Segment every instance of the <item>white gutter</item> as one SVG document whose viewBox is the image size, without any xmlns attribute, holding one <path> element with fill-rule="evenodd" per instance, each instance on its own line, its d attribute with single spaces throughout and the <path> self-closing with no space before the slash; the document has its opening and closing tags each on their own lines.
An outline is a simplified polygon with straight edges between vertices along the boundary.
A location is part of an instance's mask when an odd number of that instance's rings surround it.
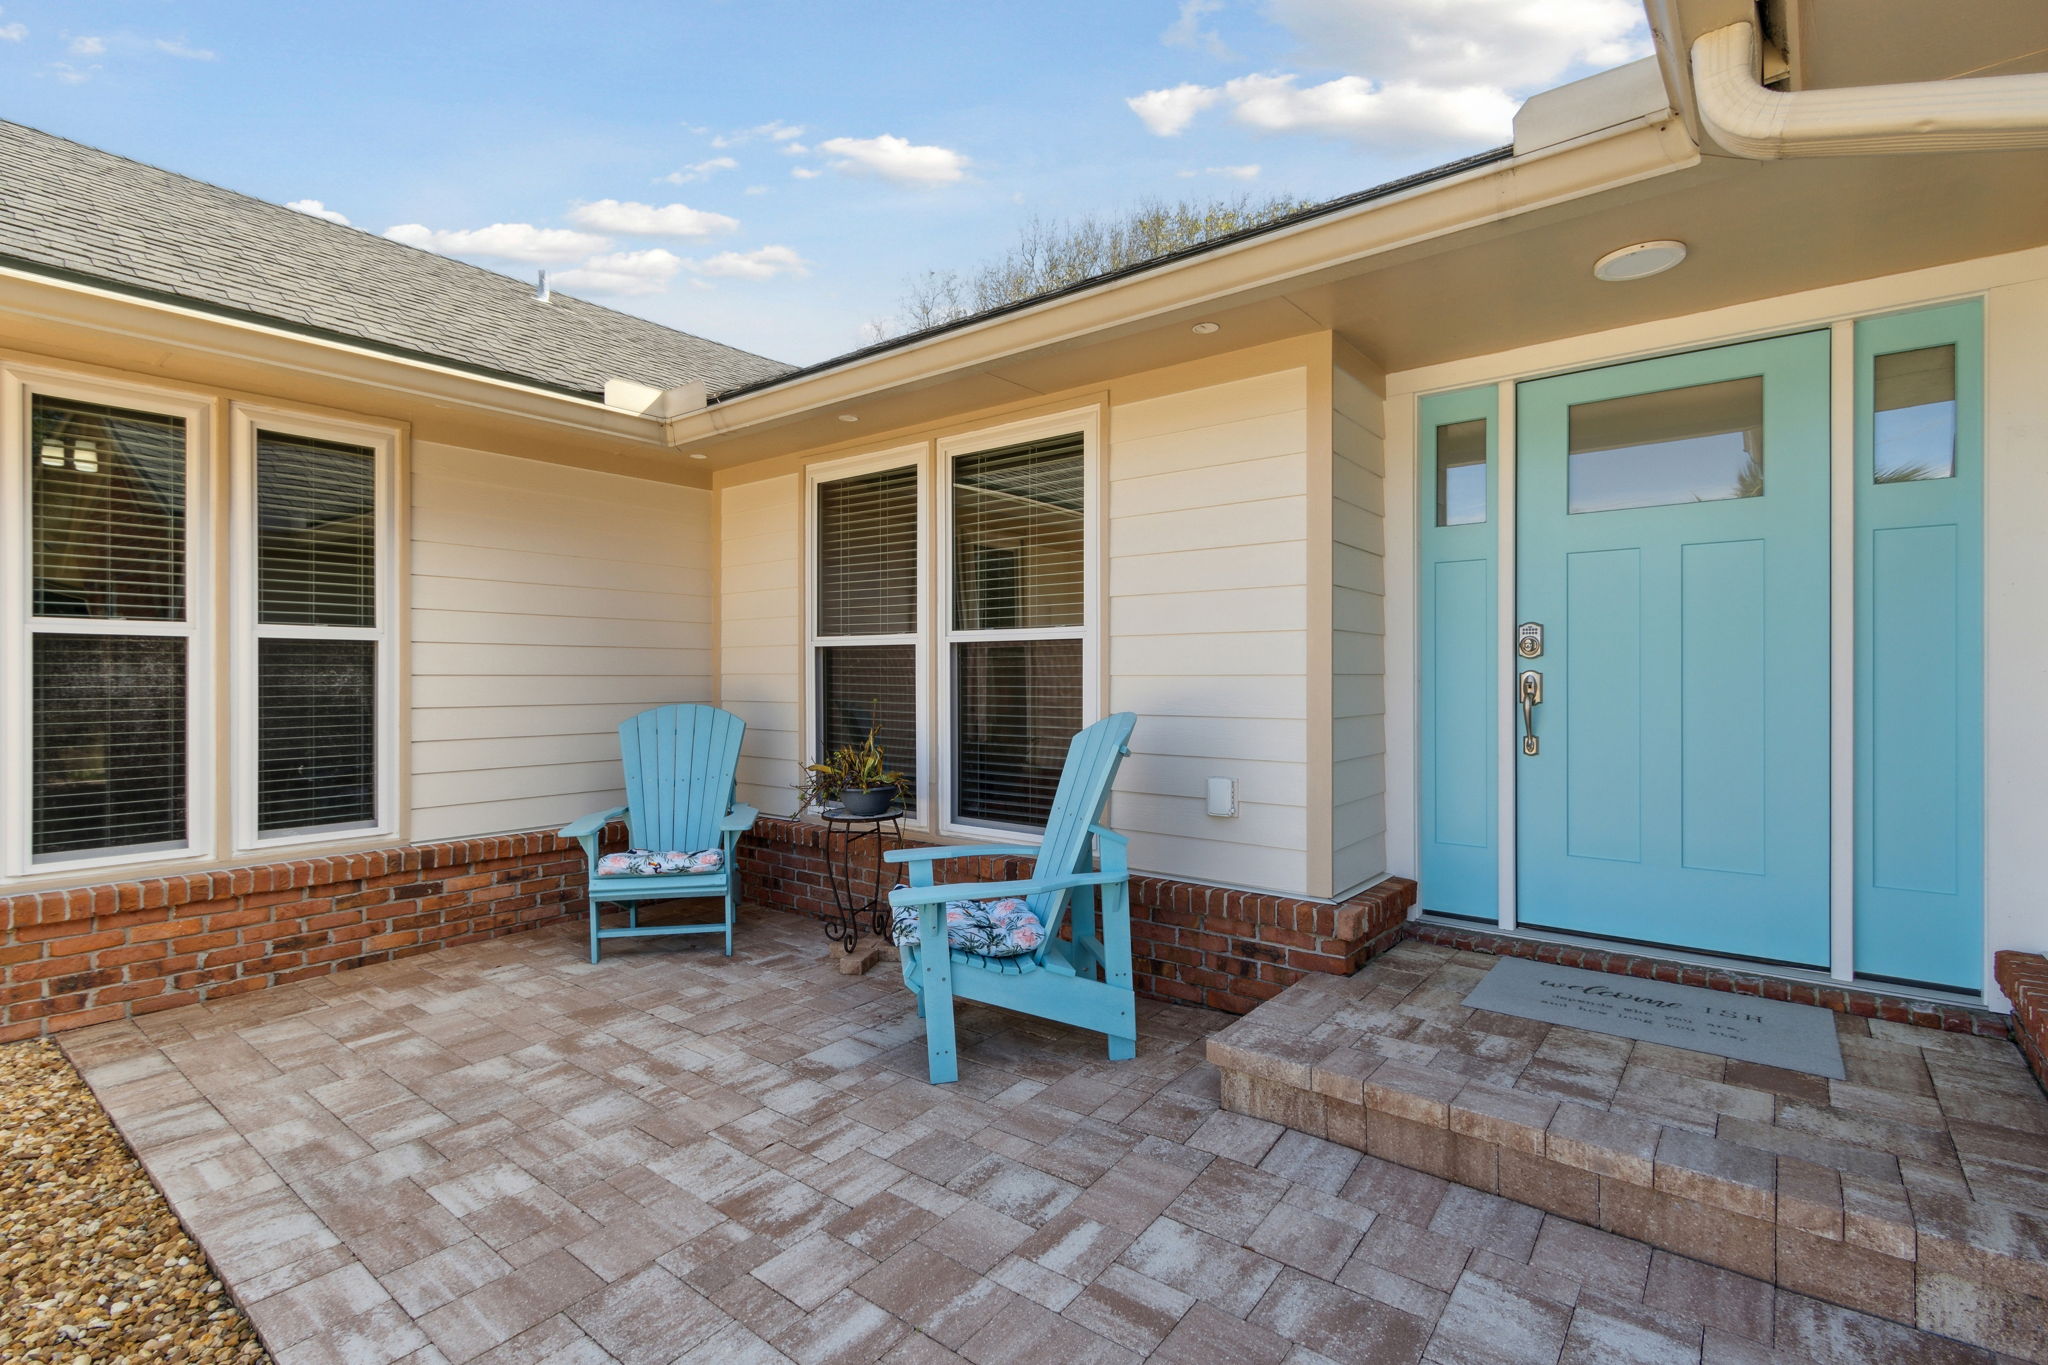
<svg viewBox="0 0 2048 1365">
<path fill-rule="evenodd" d="M 1691 46 L 1691 65 L 1695 100 L 1703 128 L 1722 148 L 1738 156 L 1760 160 L 1805 157 L 2048 147 L 2048 75 L 2026 74 L 1789 93 L 1772 91 L 1758 82 L 1761 57 L 1756 25 L 1743 21 L 1703 34 Z"/>
</svg>

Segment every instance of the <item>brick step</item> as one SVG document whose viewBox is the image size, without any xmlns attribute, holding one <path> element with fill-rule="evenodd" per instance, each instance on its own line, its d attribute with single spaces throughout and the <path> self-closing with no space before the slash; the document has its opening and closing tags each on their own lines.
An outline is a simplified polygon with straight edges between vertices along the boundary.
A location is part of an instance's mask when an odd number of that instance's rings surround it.
<svg viewBox="0 0 2048 1365">
<path fill-rule="evenodd" d="M 1409 941 L 1347 978 L 1308 977 L 1211 1038 L 1208 1057 L 1221 1070 L 1223 1105 L 1570 1219 L 1861 1311 L 2028 1359 L 2048 1360 L 2048 1106 L 2011 1043 L 1837 1015 L 1849 1080 L 1837 1081 L 1464 1008 L 1462 1000 L 1495 958 Z"/>
</svg>

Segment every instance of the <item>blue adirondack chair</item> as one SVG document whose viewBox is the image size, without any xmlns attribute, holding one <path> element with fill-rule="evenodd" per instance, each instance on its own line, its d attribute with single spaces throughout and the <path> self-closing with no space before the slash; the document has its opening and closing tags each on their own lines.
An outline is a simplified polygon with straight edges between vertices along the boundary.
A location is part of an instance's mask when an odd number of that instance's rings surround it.
<svg viewBox="0 0 2048 1365">
<path fill-rule="evenodd" d="M 911 885 L 891 892 L 891 907 L 917 907 L 920 943 L 903 948 L 901 967 L 926 1025 L 929 1078 L 936 1085 L 958 1077 L 954 1022 L 954 998 L 980 1001 L 1107 1034 L 1109 1059 L 1126 1061 L 1136 1055 L 1136 1014 L 1129 921 L 1127 840 L 1098 822 L 1136 720 L 1132 713 L 1120 713 L 1093 724 L 1073 737 L 1042 841 L 1037 845 L 954 846 L 889 851 L 885 859 L 911 867 Z M 947 947 L 943 905 L 949 900 L 1021 897 L 1047 928 L 1038 950 L 1020 957 L 988 957 Z M 1009 882 L 933 885 L 935 863 L 964 857 L 1036 856 L 1031 878 Z M 1071 919 L 1071 942 L 1058 938 L 1063 916 Z"/>
<path fill-rule="evenodd" d="M 736 771 L 745 724 L 734 714 L 710 706 L 677 704 L 653 708 L 628 719 L 618 727 L 628 804 L 586 816 L 559 831 L 560 837 L 578 839 L 587 855 L 589 874 L 590 958 L 597 964 L 604 939 L 675 934 L 724 932 L 726 956 L 731 955 L 739 882 L 734 850 L 740 836 L 753 826 L 757 810 L 735 802 Z M 607 823 L 625 816 L 632 849 L 687 853 L 719 848 L 724 856 L 720 871 L 702 874 L 598 876 L 599 840 Z M 724 897 L 724 923 L 640 926 L 640 903 L 714 896 Z M 626 927 L 600 928 L 600 912 L 603 905 L 623 906 L 628 917 Z"/>
</svg>

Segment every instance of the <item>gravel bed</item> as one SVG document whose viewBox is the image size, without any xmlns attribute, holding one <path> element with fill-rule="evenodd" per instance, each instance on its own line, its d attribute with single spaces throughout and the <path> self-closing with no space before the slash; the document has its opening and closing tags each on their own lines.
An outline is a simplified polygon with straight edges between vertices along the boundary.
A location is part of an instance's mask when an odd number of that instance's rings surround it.
<svg viewBox="0 0 2048 1365">
<path fill-rule="evenodd" d="M 75 1365 L 120 1365 L 124 1362 L 214 1362 L 248 1365 L 269 1360 L 246 1319 L 229 1297 L 80 1076 L 52 1043 L 39 1040 L 0 1047 L 0 1360 Z"/>
</svg>

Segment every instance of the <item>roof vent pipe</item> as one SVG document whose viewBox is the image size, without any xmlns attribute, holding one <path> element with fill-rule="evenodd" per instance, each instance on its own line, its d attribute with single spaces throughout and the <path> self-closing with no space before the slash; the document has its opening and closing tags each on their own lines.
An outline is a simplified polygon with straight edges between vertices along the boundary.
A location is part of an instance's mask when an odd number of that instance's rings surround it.
<svg viewBox="0 0 2048 1365">
<path fill-rule="evenodd" d="M 535 300 L 542 303 L 548 303 L 551 299 L 551 292 L 548 282 L 548 272 L 544 269 L 539 271 L 535 292 Z"/>
<path fill-rule="evenodd" d="M 1789 93 L 1773 91 L 1759 83 L 1760 51 L 1756 25 L 1744 21 L 1703 34 L 1691 46 L 1691 65 L 1695 97 L 1703 127 L 1727 152 L 1753 159 L 2048 147 L 2048 75 L 2026 74 Z"/>
</svg>

